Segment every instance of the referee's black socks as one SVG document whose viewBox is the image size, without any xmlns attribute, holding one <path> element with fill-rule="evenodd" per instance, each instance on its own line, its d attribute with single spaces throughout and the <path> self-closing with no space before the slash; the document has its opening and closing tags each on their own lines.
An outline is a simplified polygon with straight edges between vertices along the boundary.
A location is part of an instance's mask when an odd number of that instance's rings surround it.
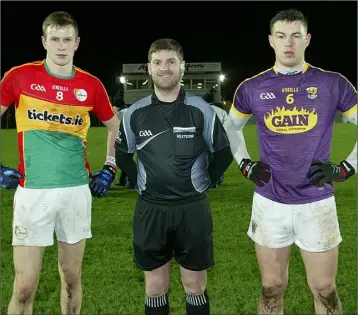
<svg viewBox="0 0 358 315">
<path fill-rule="evenodd" d="M 192 294 L 186 293 L 186 309 L 187 315 L 209 315 L 210 311 L 209 302 L 209 298 L 207 294 L 207 291 L 205 289 L 204 293 L 198 294 Z"/>
<path fill-rule="evenodd" d="M 156 297 L 150 297 L 146 296 L 145 301 L 145 315 L 168 315 L 169 313 L 168 293 L 164 295 Z"/>
<path fill-rule="evenodd" d="M 210 315 L 209 298 L 206 290 L 201 294 L 192 294 L 186 293 L 186 311 L 187 315 Z M 145 301 L 145 315 L 169 315 L 169 307 L 168 294 L 157 297 L 150 297 L 146 296 Z"/>
</svg>

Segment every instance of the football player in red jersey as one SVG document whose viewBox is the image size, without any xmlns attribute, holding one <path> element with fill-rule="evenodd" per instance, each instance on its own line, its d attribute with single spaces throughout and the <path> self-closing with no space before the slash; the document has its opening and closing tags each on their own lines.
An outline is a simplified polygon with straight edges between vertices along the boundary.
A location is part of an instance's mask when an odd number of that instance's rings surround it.
<svg viewBox="0 0 358 315">
<path fill-rule="evenodd" d="M 15 274 L 13 293 L 8 309 L 8 314 L 32 314 L 34 297 L 38 285 L 44 251 L 46 247 L 54 244 L 53 235 L 55 230 L 59 248 L 58 254 L 59 270 L 61 281 L 61 314 L 80 314 L 82 299 L 81 271 L 86 239 L 91 237 L 91 217 L 92 195 L 100 197 L 106 193 L 115 176 L 114 144 L 119 124 L 119 121 L 113 110 L 104 87 L 99 79 L 73 65 L 73 58 L 80 42 L 77 23 L 72 16 L 65 12 L 54 12 L 44 20 L 42 42 L 47 53 L 44 61 L 30 63 L 15 67 L 6 73 L 1 83 L 1 116 L 11 104 L 15 104 L 19 151 L 19 165 L 17 170 L 1 165 L 1 183 L 4 188 L 16 190 L 14 197 L 13 233 L 12 239 Z M 94 113 L 108 129 L 107 158 L 101 171 L 90 174 L 85 150 L 87 133 L 90 125 L 90 112 Z"/>
</svg>

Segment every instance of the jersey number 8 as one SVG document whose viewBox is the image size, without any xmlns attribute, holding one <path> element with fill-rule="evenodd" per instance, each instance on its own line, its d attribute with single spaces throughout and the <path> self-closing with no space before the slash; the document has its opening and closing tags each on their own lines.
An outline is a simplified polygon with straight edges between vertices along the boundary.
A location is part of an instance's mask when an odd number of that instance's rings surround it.
<svg viewBox="0 0 358 315">
<path fill-rule="evenodd" d="M 286 97 L 286 103 L 288 104 L 292 104 L 294 101 L 293 94 L 288 94 Z"/>
<path fill-rule="evenodd" d="M 59 91 L 58 90 L 56 94 L 56 98 L 58 101 L 62 101 L 63 99 L 63 92 Z"/>
</svg>

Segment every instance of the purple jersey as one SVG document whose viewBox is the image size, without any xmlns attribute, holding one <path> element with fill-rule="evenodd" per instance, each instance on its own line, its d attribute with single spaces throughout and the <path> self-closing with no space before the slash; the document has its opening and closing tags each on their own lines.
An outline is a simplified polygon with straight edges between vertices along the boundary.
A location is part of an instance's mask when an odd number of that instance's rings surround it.
<svg viewBox="0 0 358 315">
<path fill-rule="evenodd" d="M 316 159 L 324 161 L 329 160 L 333 127 L 337 110 L 344 112 L 357 110 L 357 92 L 350 82 L 338 73 L 328 72 L 306 64 L 302 73 L 290 76 L 277 73 L 275 67 L 246 80 L 240 84 L 235 93 L 233 107 L 236 114 L 243 117 L 254 116 L 257 122 L 260 154 L 260 160 L 270 165 L 272 169 L 272 177 L 269 183 L 262 187 L 257 187 L 256 192 L 269 199 L 278 202 L 288 204 L 304 204 L 327 198 L 333 195 L 334 191 L 332 185 L 328 184 L 318 188 L 309 183 L 307 176 L 312 161 Z"/>
</svg>

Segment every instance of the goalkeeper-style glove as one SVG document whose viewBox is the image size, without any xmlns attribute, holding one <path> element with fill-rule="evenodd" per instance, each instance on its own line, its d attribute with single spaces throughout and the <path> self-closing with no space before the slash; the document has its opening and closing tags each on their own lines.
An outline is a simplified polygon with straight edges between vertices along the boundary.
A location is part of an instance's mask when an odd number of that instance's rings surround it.
<svg viewBox="0 0 358 315">
<path fill-rule="evenodd" d="M 103 169 L 102 170 L 92 174 L 90 174 L 91 182 L 90 180 L 89 186 L 91 193 L 94 197 L 102 197 L 106 194 L 112 183 L 115 178 L 116 173 L 116 169 L 113 167 L 109 165 L 104 165 Z"/>
<path fill-rule="evenodd" d="M 243 175 L 248 179 L 255 183 L 257 186 L 262 187 L 267 183 L 268 183 L 271 177 L 271 169 L 269 165 L 265 163 L 258 161 L 252 161 L 249 159 L 243 159 L 240 163 L 239 167 Z"/>
<path fill-rule="evenodd" d="M 339 164 L 335 164 L 331 162 L 326 162 L 315 160 L 312 164 L 310 168 L 309 172 L 307 176 L 313 186 L 322 186 L 324 183 L 339 182 L 347 180 L 350 177 L 355 174 L 355 170 L 352 165 L 350 165 L 347 161 L 343 161 Z"/>
<path fill-rule="evenodd" d="M 15 169 L 7 167 L 6 167 L 1 164 L 1 186 L 6 189 L 11 190 L 12 190 L 16 189 L 19 183 L 19 179 L 25 178 L 24 177 L 24 175 L 19 172 Z"/>
</svg>

